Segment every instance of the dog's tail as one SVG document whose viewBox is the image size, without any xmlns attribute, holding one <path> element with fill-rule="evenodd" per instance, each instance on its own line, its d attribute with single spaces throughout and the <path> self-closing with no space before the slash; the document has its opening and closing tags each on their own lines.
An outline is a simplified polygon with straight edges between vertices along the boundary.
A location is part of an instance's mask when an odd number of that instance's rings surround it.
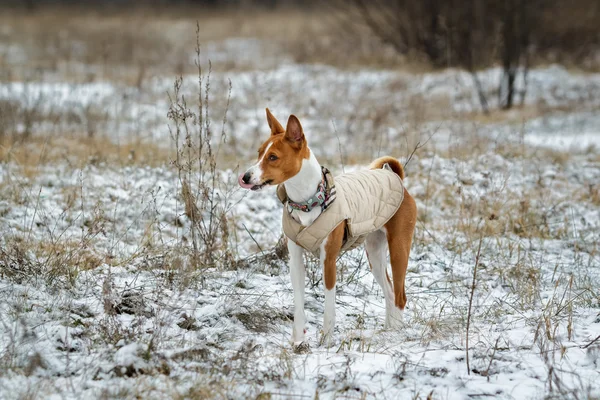
<svg viewBox="0 0 600 400">
<path fill-rule="evenodd" d="M 390 167 L 392 171 L 399 175 L 402 180 L 405 176 L 404 170 L 401 163 L 396 159 L 390 156 L 385 156 L 377 159 L 372 162 L 369 169 L 379 169 L 383 168 L 386 163 Z"/>
</svg>

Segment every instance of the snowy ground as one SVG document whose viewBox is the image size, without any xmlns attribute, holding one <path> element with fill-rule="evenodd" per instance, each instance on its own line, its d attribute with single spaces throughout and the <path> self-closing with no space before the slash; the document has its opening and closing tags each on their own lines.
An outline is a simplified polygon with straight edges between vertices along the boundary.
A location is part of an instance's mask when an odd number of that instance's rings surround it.
<svg viewBox="0 0 600 400">
<path fill-rule="evenodd" d="M 532 71 L 526 105 L 537 111 L 528 117 L 482 122 L 471 117 L 478 104 L 468 75 L 458 71 L 422 74 L 374 70 L 346 71 L 324 66 L 287 63 L 279 67 L 212 75 L 216 126 L 226 101 L 226 80 L 231 78 L 233 89 L 227 125 L 229 160 L 221 164 L 219 188 L 231 231 L 222 244 L 231 257 L 216 269 L 189 269 L 190 230 L 177 172 L 170 164 L 158 168 L 90 163 L 81 169 L 64 162 L 41 164 L 32 175 L 13 162 L 0 163 L 0 398 L 299 398 L 424 398 L 449 399 L 600 398 L 600 255 L 600 120 L 595 110 L 600 104 L 600 74 L 577 75 L 557 65 Z M 407 276 L 408 302 L 403 329 L 384 331 L 384 297 L 370 273 L 362 249 L 347 254 L 340 259 L 335 339 L 332 348 L 318 345 L 323 309 L 322 276 L 314 261 L 308 258 L 307 307 L 309 353 L 295 354 L 289 344 L 293 299 L 285 255 L 271 251 L 281 236 L 281 208 L 272 190 L 251 194 L 235 188 L 237 162 L 244 165 L 267 133 L 263 109 L 268 105 L 282 121 L 291 111 L 300 117 L 313 150 L 337 174 L 379 154 L 390 153 L 405 160 L 415 142 L 431 139 L 408 163 L 406 185 L 419 204 L 419 218 Z M 17 103 L 22 110 L 36 110 L 29 127 L 16 120 L 12 129 L 40 134 L 86 134 L 86 128 L 120 141 L 137 137 L 170 147 L 166 116 L 172 77 L 152 77 L 141 89 L 110 83 L 13 82 L 0 84 L 0 100 Z M 470 369 L 466 365 L 466 326 L 477 248 L 482 242 L 472 306 L 468 352 Z M 498 79 L 498 69 L 479 73 L 488 91 Z"/>
<path fill-rule="evenodd" d="M 329 156 L 338 154 L 338 135 L 353 140 L 344 144 L 343 151 L 365 154 L 354 150 L 365 145 L 369 154 L 391 149 L 406 152 L 405 139 L 427 139 L 433 131 L 445 131 L 451 121 L 462 124 L 452 128 L 452 135 L 464 136 L 464 130 L 474 130 L 472 121 L 464 120 L 466 115 L 479 112 L 480 107 L 470 74 L 456 70 L 419 74 L 371 69 L 344 71 L 328 66 L 290 63 L 286 60 L 278 67 L 239 72 L 213 72 L 208 76 L 206 64 L 203 73 L 210 83 L 211 115 L 219 128 L 227 102 L 229 82 L 232 86 L 226 125 L 232 153 L 245 158 L 264 140 L 264 108 L 269 107 L 283 122 L 291 112 L 300 116 L 310 141 L 317 152 Z M 21 113 L 29 115 L 27 127 L 20 121 L 7 119 L 3 124 L 17 132 L 30 131 L 55 135 L 107 135 L 117 141 L 150 140 L 168 146 L 170 140 L 166 117 L 169 101 L 167 94 L 173 92 L 174 76 L 149 77 L 140 88 L 106 81 L 87 83 L 55 81 L 55 77 L 42 81 L 0 83 L 0 101 L 10 102 Z M 597 117 L 592 121 L 583 120 L 584 130 L 573 121 L 562 122 L 564 118 L 578 118 L 565 115 L 564 110 L 595 111 L 600 105 L 600 74 L 574 74 L 559 65 L 529 71 L 525 106 L 532 110 L 533 116 L 543 116 L 537 123 L 543 126 L 525 130 L 526 135 L 550 130 L 559 135 L 584 136 L 591 143 L 597 131 Z M 497 99 L 494 93 L 501 76 L 501 69 L 495 68 L 478 73 L 492 110 Z M 182 92 L 189 101 L 197 97 L 197 75 L 185 75 Z M 519 112 L 508 112 L 508 118 L 513 113 L 515 121 L 520 121 Z M 440 141 L 447 138 L 440 132 L 432 139 Z M 545 126 L 548 115 L 554 120 L 550 127 Z M 517 92 L 523 83 L 517 80 Z M 559 119 L 553 111 L 562 111 Z"/>
</svg>

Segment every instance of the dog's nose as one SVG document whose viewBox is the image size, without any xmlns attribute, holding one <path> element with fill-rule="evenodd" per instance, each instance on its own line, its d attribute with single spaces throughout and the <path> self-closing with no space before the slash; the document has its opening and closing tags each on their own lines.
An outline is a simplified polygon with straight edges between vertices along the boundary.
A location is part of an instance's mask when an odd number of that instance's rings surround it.
<svg viewBox="0 0 600 400">
<path fill-rule="evenodd" d="M 242 180 L 243 182 L 247 184 L 248 184 L 251 178 L 251 174 L 248 172 L 247 172 L 243 175 Z"/>
</svg>

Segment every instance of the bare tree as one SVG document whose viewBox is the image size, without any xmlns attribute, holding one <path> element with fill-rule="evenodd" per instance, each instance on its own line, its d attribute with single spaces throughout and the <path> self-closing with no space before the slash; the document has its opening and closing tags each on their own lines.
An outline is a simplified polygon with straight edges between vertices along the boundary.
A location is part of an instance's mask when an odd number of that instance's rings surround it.
<svg viewBox="0 0 600 400">
<path fill-rule="evenodd" d="M 380 39 L 391 46 L 400 54 L 425 58 L 435 67 L 462 67 L 472 74 L 482 109 L 487 113 L 488 101 L 476 73 L 478 69 L 499 63 L 503 70 L 497 91 L 499 108 L 510 109 L 515 105 L 516 85 L 518 74 L 523 76 L 519 103 L 523 105 L 526 93 L 527 75 L 530 64 L 530 55 L 536 42 L 547 42 L 547 16 L 564 9 L 558 0 L 425 0 L 421 1 L 405 0 L 332 0 L 333 6 L 345 16 L 344 20 L 365 25 Z M 560 31 L 581 33 L 576 24 L 565 27 Z M 588 19 L 587 29 L 600 19 L 597 15 Z M 571 51 L 575 46 L 564 45 L 564 51 Z M 575 2 L 589 3 L 589 0 L 575 0 Z M 588 8 L 593 11 L 600 7 L 596 6 Z"/>
</svg>

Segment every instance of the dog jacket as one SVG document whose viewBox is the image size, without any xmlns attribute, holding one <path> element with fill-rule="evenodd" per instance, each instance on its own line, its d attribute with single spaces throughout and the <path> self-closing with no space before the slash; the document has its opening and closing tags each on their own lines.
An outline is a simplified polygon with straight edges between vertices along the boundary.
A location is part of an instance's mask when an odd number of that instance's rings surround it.
<svg viewBox="0 0 600 400">
<path fill-rule="evenodd" d="M 334 182 L 330 174 L 326 175 L 327 185 L 336 190 L 336 197 L 310 226 L 306 227 L 293 219 L 286 205 L 288 199 L 283 183 L 277 186 L 277 196 L 284 205 L 282 221 L 283 231 L 288 238 L 306 250 L 319 257 L 320 246 L 326 237 L 343 221 L 347 221 L 345 234 L 341 252 L 351 250 L 363 243 L 367 235 L 382 228 L 385 224 L 398 210 L 404 198 L 404 187 L 401 178 L 391 170 L 385 169 L 373 169 L 356 171 L 337 176 Z"/>
</svg>

